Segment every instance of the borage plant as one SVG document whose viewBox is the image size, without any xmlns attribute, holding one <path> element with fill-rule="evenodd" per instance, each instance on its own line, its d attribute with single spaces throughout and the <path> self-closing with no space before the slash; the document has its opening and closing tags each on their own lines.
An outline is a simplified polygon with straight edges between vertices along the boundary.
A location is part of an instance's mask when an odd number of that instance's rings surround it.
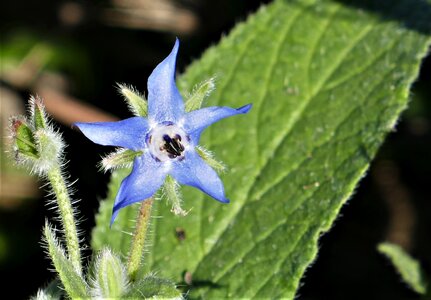
<svg viewBox="0 0 431 300">
<path fill-rule="evenodd" d="M 87 272 L 83 271 L 75 214 L 62 167 L 62 153 L 64 146 L 61 136 L 50 126 L 41 98 L 31 98 L 29 105 L 30 115 L 27 119 L 23 116 L 12 118 L 11 126 L 16 160 L 19 164 L 27 165 L 31 171 L 48 180 L 55 198 L 54 204 L 58 209 L 66 250 L 61 244 L 51 224 L 46 220 L 44 235 L 47 251 L 59 276 L 61 285 L 70 298 L 106 298 L 131 297 L 182 298 L 182 294 L 170 280 L 156 277 L 153 273 L 147 273 L 142 279 L 138 277 L 143 257 L 151 216 L 153 197 L 162 185 L 167 199 L 172 205 L 172 213 L 184 216 L 188 213 L 181 208 L 181 196 L 178 183 L 195 187 L 223 203 L 230 203 L 225 194 L 223 184 L 213 167 L 219 170 L 223 169 L 224 164 L 216 160 L 209 151 L 198 145 L 202 131 L 213 123 L 230 116 L 247 113 L 251 109 L 251 104 L 235 109 L 228 107 L 214 107 L 200 108 L 204 100 L 215 86 L 211 78 L 198 87 L 185 104 L 176 86 L 175 81 L 175 69 L 179 43 L 178 38 L 173 49 L 166 59 L 157 66 L 148 79 L 148 101 L 131 87 L 120 85 L 120 91 L 124 96 L 131 110 L 136 116 L 119 122 L 79 123 L 74 124 L 90 139 L 97 144 L 121 147 L 101 160 L 104 171 L 132 165 L 132 171 L 122 182 L 117 194 L 113 209 L 110 225 L 114 223 L 120 209 L 137 202 L 142 202 L 137 218 L 135 228 L 126 263 L 122 261 L 122 257 L 107 247 L 100 251 Z M 37 298 L 47 296 L 52 291 L 39 291 Z"/>
<path fill-rule="evenodd" d="M 196 87 L 184 105 L 174 83 L 174 69 L 177 44 L 167 59 L 156 68 L 148 82 L 149 96 L 148 103 L 132 88 L 121 84 L 120 89 L 136 117 L 115 123 L 77 124 L 83 133 L 96 143 L 122 147 L 102 160 L 103 169 L 114 169 L 107 199 L 101 203 L 91 241 L 94 257 L 87 271 L 83 268 L 73 210 L 61 167 L 62 140 L 48 123 L 41 102 L 36 99 L 32 101 L 30 118 L 13 118 L 12 127 L 18 159 L 50 181 L 57 203 L 64 239 L 59 239 L 55 230 L 47 223 L 44 234 L 48 251 L 60 279 L 38 293 L 38 297 L 57 297 L 52 288 L 61 286 L 69 297 L 121 298 L 182 297 L 213 299 L 218 298 L 294 298 L 305 269 L 316 257 L 319 236 L 330 228 L 339 211 L 363 176 L 387 133 L 393 130 L 399 115 L 406 106 L 410 87 L 418 73 L 420 63 L 430 44 L 430 6 L 427 1 L 397 1 L 276 0 L 239 25 L 216 46 L 211 48 L 178 79 L 178 88 L 184 94 Z M 216 172 L 225 166 L 197 143 L 207 146 L 221 157 L 231 169 L 222 175 L 224 188 Z M 202 130 L 219 119 L 249 111 L 248 101 L 253 103 L 253 109 L 245 116 L 227 119 L 208 128 L 201 137 Z M 424 295 L 427 291 L 426 279 L 420 275 L 414 285 Z M 153 196 L 162 185 L 160 196 L 168 200 L 171 210 Z M 209 102 L 222 106 L 199 109 L 207 95 Z M 206 199 L 206 194 L 222 202 L 233 199 L 228 206 Z M 178 183 L 198 188 L 183 187 L 183 200 L 179 193 Z M 392 248 L 384 250 L 393 256 L 404 257 Z M 217 74 L 217 90 L 212 80 L 202 81 Z M 151 210 L 158 218 L 149 218 Z M 234 110 L 222 105 L 240 107 Z M 175 283 L 181 283 L 181 293 Z M 152 235 L 146 234 L 151 225 Z M 410 269 L 418 269 L 410 262 Z"/>
</svg>

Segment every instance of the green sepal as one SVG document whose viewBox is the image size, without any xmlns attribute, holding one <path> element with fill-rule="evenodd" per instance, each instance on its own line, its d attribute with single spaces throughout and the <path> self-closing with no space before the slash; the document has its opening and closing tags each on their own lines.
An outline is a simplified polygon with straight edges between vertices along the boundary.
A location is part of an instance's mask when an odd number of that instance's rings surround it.
<svg viewBox="0 0 431 300">
<path fill-rule="evenodd" d="M 30 109 L 31 109 L 34 127 L 37 131 L 39 129 L 43 129 L 47 128 L 47 119 L 44 106 L 42 100 L 38 97 L 33 97 L 33 95 L 30 99 Z"/>
<path fill-rule="evenodd" d="M 128 285 L 128 279 L 126 270 L 118 256 L 110 250 L 106 248 L 104 248 L 96 259 L 94 266 L 93 277 L 91 281 L 91 294 L 93 297 L 105 299 L 119 298 L 127 291 Z"/>
<path fill-rule="evenodd" d="M 63 285 L 66 292 L 71 298 L 84 298 L 89 296 L 86 282 L 67 257 L 65 251 L 58 241 L 53 230 L 48 222 L 46 220 L 44 230 L 44 235 L 47 247 L 48 253 Z"/>
<path fill-rule="evenodd" d="M 130 111 L 136 116 L 146 117 L 148 112 L 148 105 L 147 101 L 144 96 L 137 91 L 134 87 L 125 85 L 126 84 L 118 84 L 118 89 L 120 93 L 121 93 L 128 105 Z"/>
<path fill-rule="evenodd" d="M 61 285 L 60 280 L 56 279 L 52 281 L 47 285 L 47 286 L 38 290 L 37 294 L 31 297 L 30 296 L 30 300 L 58 300 L 62 299 L 63 293 L 63 289 L 59 286 Z"/>
<path fill-rule="evenodd" d="M 187 100 L 185 104 L 185 111 L 188 112 L 195 110 L 200 109 L 202 105 L 204 100 L 208 97 L 215 88 L 214 78 L 210 78 L 195 86 L 190 96 Z"/>
<path fill-rule="evenodd" d="M 103 158 L 100 164 L 101 169 L 106 172 L 107 171 L 113 169 L 121 168 L 126 167 L 131 167 L 135 157 L 139 156 L 143 154 L 141 151 L 135 151 L 127 149 L 121 148 L 109 154 Z"/>
<path fill-rule="evenodd" d="M 176 181 L 172 176 L 168 175 L 165 180 L 163 187 L 163 193 L 164 195 L 172 206 L 171 210 L 175 215 L 179 215 L 184 216 L 188 213 L 181 208 L 182 198 L 181 193 L 179 189 L 179 185 Z"/>
<path fill-rule="evenodd" d="M 420 294 L 425 294 L 427 291 L 427 286 L 428 282 L 425 274 L 418 261 L 413 258 L 407 253 L 399 246 L 391 243 L 386 242 L 378 244 L 378 251 L 386 256 L 391 262 L 395 268 L 399 273 L 404 282 L 416 292 Z"/>
<path fill-rule="evenodd" d="M 184 299 L 181 292 L 177 288 L 174 282 L 164 278 L 160 278 L 152 274 L 148 274 L 142 279 L 132 284 L 129 291 L 125 297 L 125 298 L 130 299 Z"/>
<path fill-rule="evenodd" d="M 196 151 L 202 159 L 204 159 L 206 163 L 216 170 L 218 172 L 222 172 L 226 171 L 226 166 L 221 162 L 214 158 L 213 154 L 208 150 L 201 146 L 196 146 L 195 149 Z"/>
<path fill-rule="evenodd" d="M 33 158 L 37 158 L 39 157 L 32 131 L 28 124 L 24 121 L 19 119 L 12 119 L 12 126 L 13 138 L 14 138 L 18 153 L 21 155 L 28 156 Z"/>
</svg>

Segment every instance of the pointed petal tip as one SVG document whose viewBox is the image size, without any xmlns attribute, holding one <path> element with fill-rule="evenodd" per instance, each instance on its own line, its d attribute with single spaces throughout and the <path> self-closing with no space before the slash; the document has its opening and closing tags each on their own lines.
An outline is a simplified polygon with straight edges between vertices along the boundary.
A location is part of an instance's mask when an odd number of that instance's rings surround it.
<svg viewBox="0 0 431 300">
<path fill-rule="evenodd" d="M 170 54 L 167 56 L 172 58 L 170 59 L 173 59 L 174 64 L 176 63 L 176 59 L 179 48 L 179 43 L 180 43 L 178 38 L 176 36 L 176 39 L 173 47 Z"/>
<path fill-rule="evenodd" d="M 249 112 L 252 107 L 252 106 L 251 102 L 250 104 L 245 105 L 237 109 L 238 112 L 239 110 L 239 112 L 244 114 Z"/>
<path fill-rule="evenodd" d="M 169 55 L 160 63 L 156 67 L 148 78 L 148 116 L 160 123 L 164 121 L 177 121 L 184 112 L 184 105 L 182 97 L 176 86 L 175 80 L 176 62 L 179 46 L 179 39 L 177 38 L 173 47 Z"/>
<path fill-rule="evenodd" d="M 225 204 L 229 204 L 230 202 L 231 201 L 227 198 L 222 198 L 224 199 L 215 199 L 218 200 L 220 202 Z"/>
<path fill-rule="evenodd" d="M 110 228 L 112 228 L 112 226 L 119 212 L 119 209 L 115 209 L 115 205 L 114 207 L 111 218 L 110 224 Z"/>
</svg>

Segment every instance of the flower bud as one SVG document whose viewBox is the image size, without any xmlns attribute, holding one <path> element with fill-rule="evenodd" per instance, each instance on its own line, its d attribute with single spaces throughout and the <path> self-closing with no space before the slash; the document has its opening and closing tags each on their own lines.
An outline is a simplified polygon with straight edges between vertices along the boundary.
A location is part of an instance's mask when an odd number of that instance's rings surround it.
<svg viewBox="0 0 431 300">
<path fill-rule="evenodd" d="M 27 120 L 23 117 L 15 117 L 11 119 L 11 135 L 14 147 L 15 157 L 17 163 L 25 165 L 30 168 L 32 172 L 40 174 L 46 174 L 52 167 L 60 164 L 64 145 L 60 134 L 54 131 L 50 125 L 41 99 L 36 97 L 31 97 L 29 103 L 30 118 Z"/>
<path fill-rule="evenodd" d="M 104 248 L 98 256 L 95 263 L 92 282 L 92 288 L 91 292 L 93 297 L 99 299 L 118 299 L 126 293 L 129 285 L 127 275 L 126 269 L 117 255 L 108 249 Z"/>
</svg>

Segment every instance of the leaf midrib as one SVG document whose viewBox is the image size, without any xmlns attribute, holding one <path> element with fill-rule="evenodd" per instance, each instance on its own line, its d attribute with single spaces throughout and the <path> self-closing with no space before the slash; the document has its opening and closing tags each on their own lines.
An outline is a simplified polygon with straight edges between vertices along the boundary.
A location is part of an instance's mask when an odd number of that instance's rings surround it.
<svg viewBox="0 0 431 300">
<path fill-rule="evenodd" d="M 325 83 L 332 75 L 341 64 L 343 60 L 349 53 L 369 32 L 373 26 L 369 24 L 365 26 L 352 42 L 341 53 L 333 67 L 326 74 L 317 86 L 316 90 L 307 98 L 302 102 L 306 103 L 300 108 L 299 112 L 292 117 L 292 121 L 286 126 L 286 130 L 282 133 L 272 153 L 272 156 L 282 144 L 286 137 L 302 115 L 310 103 L 315 97 Z M 302 6 L 287 25 L 283 35 L 276 47 L 274 47 L 276 53 L 281 50 L 282 44 L 291 29 L 293 24 L 305 10 L 309 6 Z M 245 193 L 245 197 L 242 199 L 242 203 L 245 203 L 249 196 L 258 177 L 267 166 L 270 161 L 270 154 L 261 168 L 257 172 L 251 184 Z M 222 99 L 222 95 L 226 92 L 226 87 L 231 80 L 225 80 L 226 84 L 221 88 L 219 96 L 217 99 L 217 104 Z M 242 211 L 243 205 L 234 213 L 228 218 L 232 220 Z M 218 237 L 222 236 L 228 229 L 229 222 L 225 222 L 227 223 L 217 236 Z M 210 253 L 216 244 L 212 244 L 207 250 L 206 253 L 202 256 L 201 260 Z M 268 89 L 265 89 L 265 91 L 258 102 L 261 106 L 263 99 L 267 96 Z M 275 65 L 270 64 L 267 72 L 269 74 L 273 73 Z M 235 68 L 237 68 L 245 53 L 244 50 L 239 57 Z M 255 34 L 248 40 L 249 44 L 259 35 Z M 320 40 L 326 30 L 323 30 L 316 40 Z M 200 263 L 192 270 L 194 271 L 199 267 Z M 201 229 L 203 225 L 203 218 L 201 218 Z M 230 76 L 231 78 L 235 72 L 230 72 Z M 324 28 L 326 29 L 329 27 L 330 23 Z M 268 75 L 268 82 L 271 77 L 272 76 Z M 242 49 L 247 49 L 248 45 L 247 45 Z M 201 235 L 201 243 L 203 242 L 203 238 Z M 272 18 L 267 19 L 272 21 Z M 317 42 L 316 45 L 313 49 L 317 47 Z M 212 130 L 207 130 L 211 133 Z"/>
</svg>

